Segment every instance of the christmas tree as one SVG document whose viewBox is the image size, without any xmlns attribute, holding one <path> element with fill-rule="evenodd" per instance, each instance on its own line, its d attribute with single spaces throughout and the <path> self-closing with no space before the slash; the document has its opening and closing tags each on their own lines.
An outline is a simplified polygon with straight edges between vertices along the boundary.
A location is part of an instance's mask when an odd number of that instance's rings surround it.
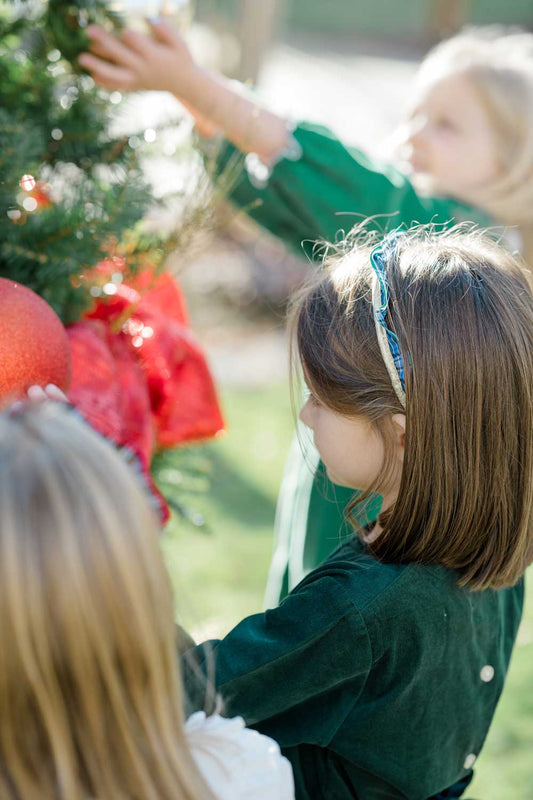
<svg viewBox="0 0 533 800">
<path fill-rule="evenodd" d="M 198 206 L 164 234 L 142 224 L 153 203 L 153 193 L 140 165 L 139 136 L 112 134 L 111 118 L 122 97 L 95 87 L 92 79 L 77 67 L 77 55 L 88 46 L 83 28 L 92 20 L 115 30 L 122 24 L 102 0 L 24 0 L 0 6 L 0 275 L 30 287 L 50 304 L 67 327 L 72 350 L 73 374 L 70 397 L 91 423 L 119 446 L 130 448 L 147 471 L 155 451 L 212 436 L 223 426 L 212 382 L 201 352 L 190 333 L 180 288 L 162 269 L 165 258 L 199 216 Z"/>
<path fill-rule="evenodd" d="M 43 296 L 65 322 L 75 321 L 90 303 L 90 287 L 82 281 L 85 271 L 99 262 L 105 247 L 119 251 L 125 230 L 133 231 L 151 202 L 151 192 L 139 169 L 138 156 L 126 137 L 114 138 L 109 135 L 109 109 L 113 108 L 106 93 L 95 88 L 92 80 L 75 69 L 75 57 L 84 48 L 83 24 L 88 18 L 88 8 L 54 0 L 48 4 L 30 0 L 20 3 L 2 5 L 0 15 L 0 187 L 2 208 L 6 210 L 0 217 L 0 275 L 22 282 Z M 158 251 L 153 242 L 130 245 L 129 262 L 133 266 L 144 256 L 157 259 Z M 112 18 L 102 4 L 95 3 L 90 9 L 91 16 L 110 22 Z"/>
</svg>

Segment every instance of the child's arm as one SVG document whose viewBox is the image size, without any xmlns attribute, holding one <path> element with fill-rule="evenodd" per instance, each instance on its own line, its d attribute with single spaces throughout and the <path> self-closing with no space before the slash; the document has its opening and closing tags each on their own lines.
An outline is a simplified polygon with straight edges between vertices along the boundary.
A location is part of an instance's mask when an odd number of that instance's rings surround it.
<svg viewBox="0 0 533 800">
<path fill-rule="evenodd" d="M 339 231 L 349 232 L 355 225 L 366 220 L 369 227 L 383 231 L 399 226 L 433 222 L 444 224 L 469 220 L 488 226 L 491 222 L 479 212 L 451 199 L 419 196 L 407 177 L 392 165 L 377 161 L 358 149 L 345 146 L 328 128 L 304 122 L 295 127 L 293 134 L 302 154 L 294 160 L 285 157 L 276 163 L 264 185 L 259 186 L 251 169 L 242 169 L 227 193 L 230 199 L 256 221 L 298 252 L 304 252 L 313 259 L 316 240 L 336 241 Z M 218 161 L 218 171 L 224 176 L 226 165 L 236 163 L 239 155 L 227 141 Z"/>
<path fill-rule="evenodd" d="M 162 21 L 150 23 L 154 39 L 127 29 L 118 38 L 94 24 L 87 29 L 92 52 L 82 54 L 79 59 L 81 65 L 89 70 L 97 83 L 111 89 L 134 91 L 142 89 L 165 90 L 174 94 L 196 117 L 203 132 L 222 131 L 240 150 L 257 153 L 265 162 L 271 161 L 287 144 L 287 125 L 284 119 L 259 106 L 237 83 L 203 69 L 196 64 L 183 39 L 173 27 Z"/>
<path fill-rule="evenodd" d="M 206 642 L 186 654 L 181 662 L 189 713 L 205 706 L 206 680 L 213 683 L 222 700 L 225 716 L 242 716 L 250 726 L 261 723 L 274 726 L 267 731 L 276 739 L 276 724 L 287 714 L 283 724 L 286 732 L 298 726 L 303 714 L 307 720 L 305 741 L 319 745 L 327 727 L 331 734 L 346 716 L 347 704 L 354 704 L 365 683 L 372 664 L 372 651 L 368 633 L 360 613 L 343 587 L 343 579 L 337 580 L 329 574 L 329 568 L 324 566 L 307 578 L 279 607 L 248 617 L 236 626 L 223 640 Z M 350 687 L 348 700 L 345 688 Z"/>
<path fill-rule="evenodd" d="M 290 142 L 286 120 L 261 107 L 235 83 L 201 69 L 194 61 L 184 41 L 172 27 L 162 21 L 152 24 L 154 39 L 124 30 L 119 39 L 96 26 L 89 26 L 88 33 L 92 42 L 92 53 L 80 55 L 80 63 L 89 70 L 98 83 L 112 89 L 134 90 L 141 89 L 169 90 L 195 115 L 200 133 L 222 132 L 229 140 L 218 159 L 217 168 L 220 173 L 229 161 L 239 162 L 239 151 L 257 154 L 263 163 L 274 164 L 271 177 L 260 186 L 251 171 L 239 170 L 236 181 L 223 188 L 237 205 L 245 209 L 249 215 L 297 251 L 303 247 L 311 256 L 315 240 L 334 240 L 340 229 L 347 231 L 367 217 L 377 216 L 373 226 L 383 229 L 433 221 L 443 223 L 470 219 L 487 225 L 487 220 L 479 217 L 470 209 L 447 199 L 420 198 L 406 176 L 391 166 L 377 163 L 358 150 L 347 148 L 327 129 L 306 124 L 297 127 L 294 133 L 301 157 L 281 158 Z"/>
</svg>

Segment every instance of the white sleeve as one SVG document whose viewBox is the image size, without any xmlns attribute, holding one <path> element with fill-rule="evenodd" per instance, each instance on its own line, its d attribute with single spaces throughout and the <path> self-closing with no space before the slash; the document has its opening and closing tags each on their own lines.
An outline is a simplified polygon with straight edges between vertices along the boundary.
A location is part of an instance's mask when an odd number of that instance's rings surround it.
<svg viewBox="0 0 533 800">
<path fill-rule="evenodd" d="M 294 800 L 294 785 L 291 765 L 281 754 L 278 744 L 273 740 L 246 727 L 242 718 L 225 719 L 217 714 L 207 717 L 202 710 L 190 716 L 185 725 L 185 732 L 192 755 L 201 773 L 218 800 Z"/>
</svg>

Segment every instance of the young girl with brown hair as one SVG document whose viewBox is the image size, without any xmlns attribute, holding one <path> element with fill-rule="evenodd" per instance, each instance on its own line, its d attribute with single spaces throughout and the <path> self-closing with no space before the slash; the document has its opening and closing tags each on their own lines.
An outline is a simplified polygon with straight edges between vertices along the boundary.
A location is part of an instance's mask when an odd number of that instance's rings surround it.
<svg viewBox="0 0 533 800">
<path fill-rule="evenodd" d="M 178 670 L 172 593 L 159 548 L 157 518 L 140 479 L 107 441 L 94 432 L 68 406 L 46 403 L 43 391 L 36 388 L 30 393 L 40 402 L 0 413 L 0 797 L 4 800 L 263 800 L 271 797 L 293 799 L 291 770 L 274 742 L 244 728 L 242 721 L 197 713 L 185 723 L 181 682 Z M 47 396 L 62 399 L 58 389 L 47 389 Z"/>
<path fill-rule="evenodd" d="M 501 247 L 475 233 L 448 232 L 438 235 L 422 230 L 358 244 L 339 257 L 295 300 L 292 324 L 295 345 L 310 394 L 301 412 L 332 481 L 361 493 L 352 501 L 360 506 L 371 492 L 384 499 L 378 520 L 355 533 L 272 610 L 247 618 L 224 638 L 189 650 L 182 664 L 190 709 L 203 708 L 205 687 L 197 674 L 212 672 L 227 715 L 241 715 L 251 726 L 275 739 L 293 766 L 297 800 L 440 800 L 461 795 L 469 783 L 504 684 L 522 611 L 524 570 L 533 559 L 533 298 L 522 267 Z M 8 800 L 209 798 L 183 737 L 179 690 L 174 673 L 172 604 L 157 548 L 154 520 L 134 480 L 113 451 L 60 408 L 0 416 L 0 629 L 5 640 L 0 657 L 0 789 Z M 292 791 L 291 777 L 276 762 L 248 784 L 265 797 Z M 236 757 L 237 787 L 242 787 L 246 769 Z"/>
<path fill-rule="evenodd" d="M 258 730 L 275 738 L 294 767 L 297 800 L 377 800 L 422 800 L 460 796 L 469 783 L 502 690 L 521 615 L 524 571 L 533 559 L 533 298 L 524 272 L 507 251 L 480 235 L 453 230 L 437 235 L 424 229 L 359 244 L 333 259 L 322 274 L 295 301 L 292 320 L 294 342 L 310 394 L 299 416 L 311 432 L 330 479 L 352 491 L 352 512 L 374 492 L 384 499 L 378 520 L 357 531 L 273 609 L 244 620 L 227 637 L 206 647 L 216 658 L 216 684 L 229 714 L 240 714 Z M 186 666 L 186 685 L 193 703 L 201 697 Z M 204 645 L 193 651 L 201 667 L 207 659 Z"/>
<path fill-rule="evenodd" d="M 492 28 L 464 32 L 433 49 L 422 63 L 413 91 L 405 93 L 409 111 L 403 134 L 403 167 L 378 162 L 356 148 L 344 146 L 327 128 L 303 122 L 295 126 L 263 106 L 249 91 L 196 65 L 180 35 L 161 20 L 152 24 L 153 39 L 125 30 L 119 40 L 99 28 L 91 27 L 92 54 L 84 54 L 80 60 L 98 82 L 112 89 L 167 89 L 185 103 L 197 120 L 198 130 L 207 135 L 218 133 L 224 142 L 219 162 L 220 169 L 239 152 L 247 154 L 241 174 L 230 198 L 267 229 L 293 247 L 312 256 L 316 240 L 335 241 L 340 228 L 352 228 L 355 213 L 361 218 L 376 216 L 379 226 L 434 222 L 446 224 L 467 220 L 516 226 L 510 233 L 511 248 L 521 248 L 528 262 L 533 266 L 533 34 Z M 347 531 L 344 512 L 351 495 L 329 480 L 314 448 L 297 445 L 292 449 L 282 489 L 277 519 L 277 549 L 273 561 L 267 604 L 274 604 L 312 568 L 323 560 Z M 354 132 L 357 128 L 358 110 L 354 109 Z"/>
</svg>

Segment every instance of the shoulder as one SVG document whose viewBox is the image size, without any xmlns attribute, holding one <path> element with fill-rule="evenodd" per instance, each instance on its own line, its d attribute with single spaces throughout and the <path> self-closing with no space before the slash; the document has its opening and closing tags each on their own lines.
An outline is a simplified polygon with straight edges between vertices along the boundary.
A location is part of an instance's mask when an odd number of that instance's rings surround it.
<svg viewBox="0 0 533 800">
<path fill-rule="evenodd" d="M 278 744 L 268 737 L 246 728 L 241 717 L 226 719 L 217 714 L 208 717 L 202 710 L 190 716 L 185 725 L 185 733 L 194 761 L 218 800 L 272 800 L 294 800 L 294 790 L 292 772 L 289 762 L 281 754 Z"/>
<path fill-rule="evenodd" d="M 313 586 L 315 591 L 324 591 L 326 586 L 333 587 L 328 590 L 338 592 L 349 604 L 354 606 L 361 612 L 378 601 L 385 595 L 392 595 L 403 589 L 408 573 L 411 569 L 409 565 L 389 564 L 380 562 L 372 556 L 362 542 L 354 534 L 343 544 L 321 565 L 307 575 L 293 591 L 300 592 Z"/>
<path fill-rule="evenodd" d="M 421 642 L 431 642 L 432 649 L 452 640 L 468 641 L 483 634 L 493 639 L 495 626 L 509 632 L 508 638 L 513 641 L 521 614 L 523 598 L 523 581 L 508 589 L 473 592 L 458 585 L 458 573 L 439 565 L 402 564 L 384 563 L 373 557 L 363 543 L 354 537 L 334 551 L 331 557 L 305 578 L 300 587 L 313 582 L 323 583 L 325 576 L 332 580 L 340 594 L 356 607 L 370 639 L 374 662 L 390 649 L 403 648 L 406 653 L 417 650 Z"/>
<path fill-rule="evenodd" d="M 471 593 L 467 589 L 458 587 L 458 573 L 439 565 L 423 565 L 414 563 L 400 564 L 379 561 L 357 537 L 353 536 L 336 550 L 327 560 L 304 579 L 295 591 L 302 591 L 307 586 L 316 585 L 315 591 L 329 582 L 333 583 L 335 588 L 329 590 L 338 592 L 347 602 L 354 605 L 365 622 L 376 617 L 391 619 L 401 615 L 426 617 L 432 615 L 434 608 L 442 609 L 443 605 L 451 603 L 460 606 L 469 607 Z"/>
<path fill-rule="evenodd" d="M 443 609 L 453 610 L 456 619 L 459 606 L 462 616 L 468 616 L 468 610 L 465 605 L 465 592 L 457 588 L 457 574 L 440 566 L 424 566 L 413 564 L 384 563 L 377 560 L 360 540 L 354 536 L 340 547 L 321 565 L 307 576 L 294 591 L 299 592 L 311 592 L 316 596 L 324 594 L 337 596 L 337 600 L 355 608 L 370 642 L 373 664 L 388 649 L 401 645 L 415 636 L 425 638 L 429 628 L 441 623 Z"/>
</svg>

